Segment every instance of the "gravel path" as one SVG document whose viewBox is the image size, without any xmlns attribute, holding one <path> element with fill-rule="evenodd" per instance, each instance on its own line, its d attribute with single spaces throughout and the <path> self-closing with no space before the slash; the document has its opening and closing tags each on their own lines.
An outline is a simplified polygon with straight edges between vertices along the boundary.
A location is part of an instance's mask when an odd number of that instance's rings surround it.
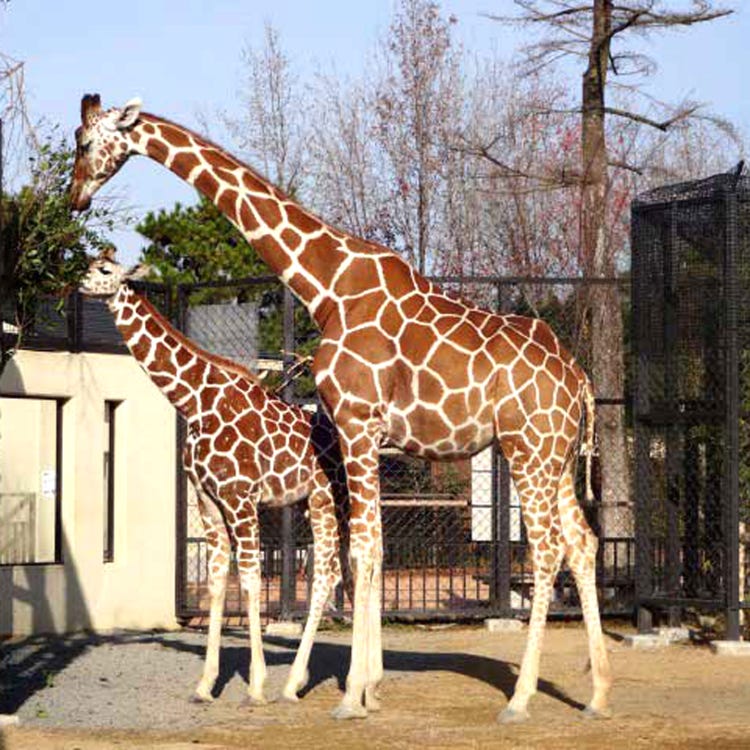
<svg viewBox="0 0 750 750">
<path fill-rule="evenodd" d="M 33 638 L 6 642 L 0 648 L 0 713 L 17 713 L 22 725 L 53 727 L 83 727 L 109 729 L 160 729 L 181 730 L 231 720 L 246 695 L 249 653 L 246 636 L 240 633 L 225 635 L 222 641 L 220 674 L 213 694 L 221 696 L 213 704 L 194 704 L 189 702 L 202 671 L 206 639 L 205 633 L 185 631 L 181 632 L 121 632 L 103 636 L 72 636 L 68 638 Z M 327 679 L 342 680 L 348 661 L 349 633 L 330 633 L 320 635 L 315 652 L 311 688 Z M 280 693 L 294 657 L 296 640 L 265 638 L 264 643 L 268 674 L 266 696 L 271 699 Z"/>
</svg>

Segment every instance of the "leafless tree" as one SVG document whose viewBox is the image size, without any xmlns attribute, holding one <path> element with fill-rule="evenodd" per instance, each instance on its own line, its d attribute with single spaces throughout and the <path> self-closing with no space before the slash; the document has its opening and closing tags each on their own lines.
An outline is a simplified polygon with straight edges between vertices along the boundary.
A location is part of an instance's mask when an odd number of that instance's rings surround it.
<svg viewBox="0 0 750 750">
<path fill-rule="evenodd" d="M 5 180 L 17 178 L 23 173 L 27 165 L 28 154 L 37 150 L 39 146 L 37 132 L 30 115 L 26 96 L 25 73 L 25 63 L 0 52 L 0 121 L 2 121 L 3 147 L 3 167 Z"/>
<path fill-rule="evenodd" d="M 313 85 L 313 103 L 309 119 L 308 158 L 306 170 L 310 179 L 309 201 L 323 215 L 332 222 L 359 236 L 386 244 L 393 243 L 387 193 L 385 186 L 383 156 L 373 136 L 375 129 L 375 116 L 370 94 L 362 84 L 342 82 L 337 76 L 319 74 Z"/>
<path fill-rule="evenodd" d="M 244 110 L 236 117 L 224 115 L 225 125 L 252 162 L 258 165 L 273 182 L 290 194 L 295 194 L 302 184 L 305 140 L 303 134 L 304 113 L 302 107 L 305 100 L 289 60 L 282 47 L 278 30 L 266 23 L 264 41 L 261 48 L 246 47 L 243 53 L 244 74 L 238 94 Z"/>
<path fill-rule="evenodd" d="M 444 203 L 440 195 L 450 133 L 461 116 L 461 87 L 459 57 L 451 37 L 453 18 L 443 19 L 438 5 L 430 0 L 401 0 L 379 55 L 379 73 L 374 99 L 377 126 L 375 135 L 387 162 L 393 232 L 398 241 L 398 247 L 421 271 L 432 270 L 429 252 L 438 239 L 435 229 Z"/>
<path fill-rule="evenodd" d="M 630 83 L 632 76 L 647 74 L 653 70 L 653 61 L 623 44 L 635 35 L 644 36 L 719 19 L 733 12 L 709 0 L 693 0 L 681 9 L 660 0 L 513 0 L 518 12 L 510 17 L 493 17 L 499 20 L 537 30 L 541 36 L 525 50 L 525 69 L 538 71 L 563 58 L 572 57 L 580 61 L 583 68 L 580 104 L 569 110 L 580 118 L 580 151 L 575 186 L 580 196 L 580 251 L 584 274 L 590 277 L 610 277 L 616 275 L 616 245 L 608 235 L 607 210 L 612 194 L 611 167 L 637 170 L 637 166 L 613 158 L 613 150 L 608 138 L 608 117 L 644 125 L 665 133 L 697 112 L 696 103 L 680 103 L 665 118 L 656 119 L 647 111 L 622 107 L 608 100 L 607 93 L 622 80 L 630 91 L 638 88 Z M 620 298 L 616 286 L 594 285 L 589 296 L 593 378 L 599 397 L 616 398 L 622 393 L 624 376 Z M 622 485 L 628 475 L 622 408 L 605 406 L 599 410 L 598 431 L 602 480 L 602 531 L 606 534 L 629 532 L 630 512 L 617 510 L 629 502 L 629 490 Z"/>
</svg>

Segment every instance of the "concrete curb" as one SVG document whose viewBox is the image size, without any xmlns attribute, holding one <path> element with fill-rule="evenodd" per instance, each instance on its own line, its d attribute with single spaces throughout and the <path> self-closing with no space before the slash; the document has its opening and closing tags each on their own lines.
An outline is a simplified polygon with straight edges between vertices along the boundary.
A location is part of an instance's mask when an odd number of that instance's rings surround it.
<svg viewBox="0 0 750 750">
<path fill-rule="evenodd" d="M 750 656 L 750 642 L 746 641 L 723 641 L 711 641 L 710 648 L 713 653 L 718 656 L 730 656 L 745 657 Z"/>
<path fill-rule="evenodd" d="M 503 632 L 519 632 L 523 630 L 525 626 L 521 620 L 510 618 L 489 618 L 484 620 L 484 626 L 487 631 L 492 633 Z"/>
</svg>

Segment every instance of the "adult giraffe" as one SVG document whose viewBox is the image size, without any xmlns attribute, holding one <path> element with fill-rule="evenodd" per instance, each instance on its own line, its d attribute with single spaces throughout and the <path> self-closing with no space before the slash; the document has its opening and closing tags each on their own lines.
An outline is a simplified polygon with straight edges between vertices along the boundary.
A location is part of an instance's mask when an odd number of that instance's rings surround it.
<svg viewBox="0 0 750 750">
<path fill-rule="evenodd" d="M 91 261 L 80 289 L 85 295 L 105 299 L 115 323 L 133 357 L 188 424 L 182 463 L 196 493 L 208 549 L 210 609 L 206 657 L 203 674 L 194 694 L 195 700 L 208 703 L 218 674 L 221 627 L 232 546 L 235 550 L 239 577 L 248 598 L 248 618 L 251 653 L 248 698 L 252 703 L 264 703 L 265 666 L 260 623 L 260 595 L 261 591 L 259 505 L 284 506 L 306 498 L 313 536 L 314 564 L 310 610 L 301 642 L 281 697 L 294 702 L 307 681 L 307 666 L 315 635 L 331 590 L 341 578 L 338 524 L 343 519 L 346 501 L 345 484 L 335 428 L 325 417 L 315 416 L 266 392 L 257 378 L 241 365 L 203 350 L 173 327 L 147 299 L 130 287 L 129 282 L 145 275 L 145 266 L 128 270 L 114 260 L 114 249 L 107 249 Z"/>
<path fill-rule="evenodd" d="M 105 111 L 97 94 L 82 98 L 71 199 L 74 209 L 87 209 L 95 192 L 135 153 L 160 162 L 212 200 L 309 311 L 322 336 L 313 364 L 318 392 L 338 427 L 350 499 L 350 550 L 355 586 L 352 651 L 345 695 L 333 714 L 338 718 L 360 717 L 378 706 L 374 691 L 382 676 L 380 605 L 382 549 L 378 467 L 378 448 L 386 442 L 425 458 L 447 460 L 472 456 L 496 438 L 506 458 L 521 501 L 534 567 L 534 594 L 525 653 L 513 696 L 499 718 L 503 721 L 524 721 L 529 700 L 536 690 L 542 641 L 552 584 L 564 556 L 576 579 L 587 628 L 594 690 L 585 714 L 597 717 L 609 716 L 610 671 L 600 623 L 595 580 L 596 537 L 588 527 L 575 497 L 572 468 L 584 411 L 589 411 L 585 441 L 590 452 L 593 433 L 593 397 L 588 378 L 543 321 L 511 315 L 497 315 L 449 297 L 389 249 L 336 230 L 295 203 L 255 171 L 208 140 L 175 123 L 142 111 L 139 99 Z"/>
</svg>

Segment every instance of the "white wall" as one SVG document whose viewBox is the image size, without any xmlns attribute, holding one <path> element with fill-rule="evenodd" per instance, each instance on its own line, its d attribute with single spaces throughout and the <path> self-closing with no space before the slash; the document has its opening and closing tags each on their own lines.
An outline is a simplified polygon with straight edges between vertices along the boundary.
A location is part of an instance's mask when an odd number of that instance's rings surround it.
<svg viewBox="0 0 750 750">
<path fill-rule="evenodd" d="M 81 629 L 176 627 L 174 604 L 175 552 L 175 410 L 129 355 L 18 351 L 0 380 L 0 393 L 63 398 L 61 487 L 62 497 L 62 564 L 0 566 L 0 634 L 14 633 L 65 632 Z M 107 437 L 103 426 L 105 400 L 123 401 L 116 409 L 115 460 L 115 561 L 104 564 L 102 556 L 104 492 L 102 459 Z M 24 425 L 13 419 L 13 409 L 0 414 L 0 455 L 14 455 L 14 459 L 39 463 L 40 455 L 19 454 L 18 447 L 26 441 Z M 49 448 L 47 440 L 38 441 L 46 457 Z"/>
<path fill-rule="evenodd" d="M 471 460 L 472 516 L 472 541 L 492 541 L 492 447 L 488 447 L 479 453 L 474 455 Z M 510 511 L 509 532 L 511 541 L 521 541 L 521 520 L 520 502 L 513 483 L 511 479 L 510 484 Z"/>
</svg>

